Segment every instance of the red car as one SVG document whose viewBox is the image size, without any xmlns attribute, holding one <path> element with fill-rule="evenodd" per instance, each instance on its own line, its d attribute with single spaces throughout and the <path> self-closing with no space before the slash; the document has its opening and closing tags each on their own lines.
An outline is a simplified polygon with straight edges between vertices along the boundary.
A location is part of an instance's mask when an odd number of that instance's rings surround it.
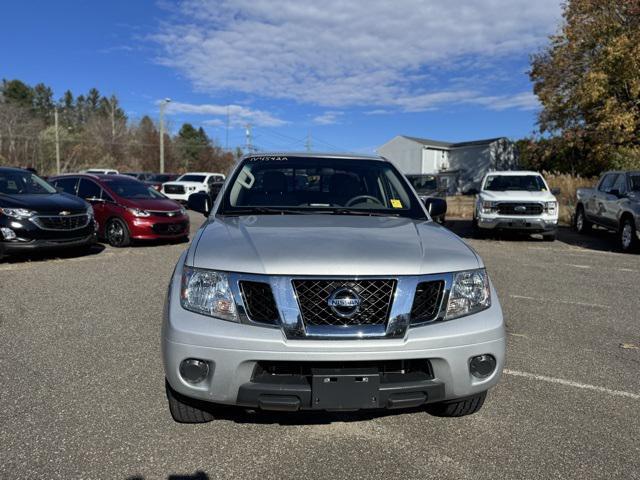
<svg viewBox="0 0 640 480">
<path fill-rule="evenodd" d="M 141 182 L 128 176 L 119 175 L 68 174 L 50 177 L 48 181 L 60 191 L 79 196 L 89 202 L 93 207 L 95 218 L 99 225 L 98 235 L 114 247 L 125 247 L 135 240 L 178 239 L 188 241 L 189 230 L 189 217 L 182 206 Z"/>
</svg>

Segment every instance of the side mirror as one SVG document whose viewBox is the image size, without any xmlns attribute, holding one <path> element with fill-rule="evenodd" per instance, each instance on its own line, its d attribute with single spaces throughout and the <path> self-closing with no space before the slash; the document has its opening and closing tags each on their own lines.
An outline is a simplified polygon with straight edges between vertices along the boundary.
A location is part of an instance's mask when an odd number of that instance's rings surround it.
<svg viewBox="0 0 640 480">
<path fill-rule="evenodd" d="M 440 217 L 446 214 L 447 210 L 447 201 L 441 198 L 431 197 L 427 197 L 424 199 L 424 203 L 431 217 L 434 218 Z"/>
<path fill-rule="evenodd" d="M 550 193 L 554 195 L 558 195 L 561 194 L 561 189 L 556 187 L 550 190 Z"/>
<path fill-rule="evenodd" d="M 210 199 L 208 193 L 202 192 L 197 192 L 190 195 L 188 199 L 187 205 L 189 209 L 193 210 L 202 214 L 205 216 L 209 216 L 210 206 Z"/>
</svg>

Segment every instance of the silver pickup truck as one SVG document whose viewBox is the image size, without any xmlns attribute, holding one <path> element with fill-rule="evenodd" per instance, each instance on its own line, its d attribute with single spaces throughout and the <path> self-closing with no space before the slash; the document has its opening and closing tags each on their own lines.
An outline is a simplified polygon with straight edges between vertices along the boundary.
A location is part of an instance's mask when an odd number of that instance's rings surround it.
<svg viewBox="0 0 640 480">
<path fill-rule="evenodd" d="M 179 422 L 204 422 L 215 418 L 216 404 L 285 411 L 310 410 L 345 410 L 422 407 L 439 416 L 471 415 L 482 407 L 487 391 L 500 379 L 505 357 L 505 331 L 500 303 L 480 257 L 456 235 L 430 219 L 444 212 L 446 203 L 441 199 L 426 199 L 423 204 L 402 173 L 382 157 L 298 154 L 263 154 L 244 157 L 232 172 L 209 213 L 206 194 L 192 194 L 188 206 L 209 216 L 177 263 L 170 283 L 164 311 L 162 342 L 167 397 L 173 418 Z"/>
<path fill-rule="evenodd" d="M 626 252 L 637 251 L 640 244 L 640 172 L 611 171 L 603 174 L 595 188 L 581 188 L 577 190 L 577 200 L 574 221 L 575 229 L 580 233 L 587 233 L 594 224 L 618 233 L 619 245 L 622 251 Z"/>
</svg>

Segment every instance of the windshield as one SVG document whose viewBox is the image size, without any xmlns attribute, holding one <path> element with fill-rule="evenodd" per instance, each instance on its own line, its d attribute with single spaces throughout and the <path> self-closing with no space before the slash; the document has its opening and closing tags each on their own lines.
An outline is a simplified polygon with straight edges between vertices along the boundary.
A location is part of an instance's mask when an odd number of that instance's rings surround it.
<svg viewBox="0 0 640 480">
<path fill-rule="evenodd" d="M 433 175 L 407 175 L 407 178 L 417 192 L 430 191 L 428 192 L 436 191 L 438 187 L 437 182 L 437 178 Z"/>
<path fill-rule="evenodd" d="M 0 193 L 10 195 L 33 194 L 52 194 L 57 192 L 54 188 L 45 181 L 33 173 L 26 171 L 0 171 Z"/>
<path fill-rule="evenodd" d="M 629 175 L 630 181 L 630 190 L 633 191 L 640 192 L 640 173 L 636 174 L 633 174 Z"/>
<path fill-rule="evenodd" d="M 137 181 L 130 181 L 122 179 L 102 179 L 115 194 L 121 197 L 129 199 L 160 199 L 164 197 L 153 189 L 142 183 Z"/>
<path fill-rule="evenodd" d="M 537 175 L 489 175 L 485 183 L 484 190 L 491 191 L 546 191 L 547 188 L 542 178 Z"/>
<path fill-rule="evenodd" d="M 186 181 L 191 182 L 204 183 L 206 176 L 202 175 L 195 175 L 185 174 L 178 179 L 178 181 Z"/>
<path fill-rule="evenodd" d="M 304 213 L 375 214 L 393 215 L 424 219 L 425 215 L 416 198 L 411 193 L 404 179 L 392 165 L 383 161 L 335 158 L 285 157 L 256 156 L 246 158 L 227 189 L 219 214 L 231 214 L 235 212 L 280 213 Z"/>
</svg>

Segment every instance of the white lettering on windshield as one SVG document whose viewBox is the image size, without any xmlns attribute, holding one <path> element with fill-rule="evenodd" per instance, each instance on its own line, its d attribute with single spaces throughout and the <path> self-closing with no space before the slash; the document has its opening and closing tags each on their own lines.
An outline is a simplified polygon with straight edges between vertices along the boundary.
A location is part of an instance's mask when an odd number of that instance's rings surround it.
<svg viewBox="0 0 640 480">
<path fill-rule="evenodd" d="M 250 157 L 246 160 L 251 161 L 287 161 L 288 159 L 287 157 L 273 156 L 258 156 L 254 157 Z"/>
</svg>

